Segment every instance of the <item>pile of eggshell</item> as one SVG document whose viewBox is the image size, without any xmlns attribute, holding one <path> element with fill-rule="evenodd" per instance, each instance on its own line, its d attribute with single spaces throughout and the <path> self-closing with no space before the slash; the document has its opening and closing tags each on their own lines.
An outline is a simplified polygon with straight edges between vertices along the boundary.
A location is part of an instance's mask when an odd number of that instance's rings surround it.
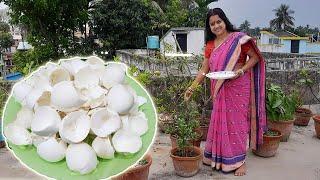
<svg viewBox="0 0 320 180">
<path fill-rule="evenodd" d="M 43 159 L 49 162 L 58 162 L 65 158 L 68 168 L 81 174 L 87 174 L 94 170 L 99 162 L 97 156 L 104 159 L 113 159 L 115 152 L 129 154 L 138 152 L 142 147 L 142 141 L 141 136 L 147 132 L 148 128 L 148 121 L 144 113 L 139 110 L 139 106 L 146 103 L 146 99 L 137 95 L 135 91 L 125 82 L 126 72 L 126 65 L 119 63 L 104 63 L 104 61 L 96 57 L 88 57 L 85 62 L 79 58 L 75 58 L 67 60 L 61 60 L 57 63 L 50 62 L 43 66 L 26 78 L 14 85 L 13 90 L 13 96 L 22 106 L 21 110 L 17 113 L 15 120 L 4 128 L 4 133 L 8 141 L 16 145 L 35 145 L 38 155 Z M 91 145 L 83 141 L 90 135 L 94 139 Z"/>
</svg>

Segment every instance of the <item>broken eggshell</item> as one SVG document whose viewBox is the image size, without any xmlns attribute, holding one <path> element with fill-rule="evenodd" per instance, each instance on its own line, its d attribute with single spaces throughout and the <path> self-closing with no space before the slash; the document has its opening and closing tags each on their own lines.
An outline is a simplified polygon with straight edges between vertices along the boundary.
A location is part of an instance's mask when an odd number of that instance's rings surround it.
<svg viewBox="0 0 320 180">
<path fill-rule="evenodd" d="M 95 134 L 100 137 L 106 137 L 112 133 L 116 131 L 120 128 L 121 124 L 121 120 L 119 114 L 107 108 L 101 108 L 101 109 L 94 111 L 91 117 L 91 129 L 93 132 Z"/>
<path fill-rule="evenodd" d="M 63 68 L 67 69 L 70 74 L 74 76 L 79 70 L 87 66 L 88 66 L 88 64 L 80 59 L 76 58 L 68 60 L 64 60 L 60 61 L 60 63 Z"/>
<path fill-rule="evenodd" d="M 101 78 L 102 84 L 105 88 L 109 89 L 115 85 L 124 83 L 125 77 L 125 69 L 123 65 L 114 63 L 110 63 L 105 69 L 103 73 Z"/>
<path fill-rule="evenodd" d="M 79 89 L 84 89 L 82 88 L 88 89 L 92 87 L 98 86 L 99 84 L 99 74 L 89 66 L 87 66 L 81 69 L 75 74 L 74 79 L 74 83 L 75 87 Z"/>
<path fill-rule="evenodd" d="M 78 143 L 82 141 L 86 138 L 89 133 L 90 129 L 90 118 L 87 114 L 87 112 L 83 110 L 79 110 L 70 113 L 65 116 L 62 120 L 59 130 L 60 137 L 66 142 L 69 143 Z"/>
<path fill-rule="evenodd" d="M 4 129 L 4 134 L 8 140 L 12 143 L 16 145 L 28 145 L 32 144 L 32 140 L 30 132 L 25 128 L 18 125 L 14 123 L 9 123 Z"/>
<path fill-rule="evenodd" d="M 87 174 L 94 170 L 96 167 L 98 163 L 97 157 L 95 152 L 92 147 L 85 143 L 80 143 L 78 144 L 70 144 L 67 149 L 66 154 L 66 162 L 69 169 L 73 171 L 78 172 L 81 174 Z"/>
<path fill-rule="evenodd" d="M 56 68 L 56 69 L 52 71 L 49 77 L 50 84 L 53 86 L 58 83 L 64 81 L 69 81 L 71 80 L 71 76 L 67 70 L 63 68 Z"/>
<path fill-rule="evenodd" d="M 56 138 L 52 137 L 47 140 L 41 143 L 37 146 L 37 152 L 40 157 L 45 160 L 49 162 L 57 162 L 62 160 L 63 159 L 64 159 L 67 147 L 66 143 L 61 140 L 58 142 Z"/>
<path fill-rule="evenodd" d="M 22 103 L 23 101 L 24 103 L 25 99 L 32 89 L 32 86 L 30 85 L 25 81 L 22 81 L 18 82 L 18 83 L 14 85 L 13 90 L 13 95 L 16 100 Z"/>
<path fill-rule="evenodd" d="M 114 158 L 114 153 L 115 151 L 112 145 L 109 137 L 104 138 L 98 137 L 97 137 L 93 140 L 92 145 L 92 147 L 95 151 L 98 157 L 105 159 L 110 159 Z"/>
<path fill-rule="evenodd" d="M 134 97 L 132 93 L 126 88 L 126 86 L 118 84 L 118 85 L 113 86 L 108 93 L 106 99 L 108 105 L 108 109 L 109 108 L 115 111 L 120 114 L 124 114 L 128 113 L 133 106 L 134 104 Z"/>
<path fill-rule="evenodd" d="M 58 132 L 61 119 L 57 111 L 52 108 L 49 106 L 41 106 L 35 109 L 35 111 L 34 118 L 31 123 L 31 128 L 32 132 L 38 135 L 43 136 L 50 136 L 55 134 Z"/>
<path fill-rule="evenodd" d="M 116 151 L 122 153 L 130 153 L 132 154 L 138 152 L 142 147 L 142 141 L 139 135 L 127 129 L 120 129 L 113 135 L 112 139 L 112 143 Z"/>
<path fill-rule="evenodd" d="M 83 99 L 74 86 L 72 81 L 62 81 L 53 86 L 53 89 L 51 93 L 51 102 L 52 106 L 56 108 L 57 110 L 65 112 L 70 112 L 76 110 L 83 105 L 86 101 L 86 99 Z"/>
<path fill-rule="evenodd" d="M 34 113 L 33 110 L 30 109 L 26 107 L 22 107 L 17 114 L 17 116 L 15 122 L 18 125 L 27 129 L 30 129 L 31 127 L 31 123 L 34 117 Z"/>
</svg>

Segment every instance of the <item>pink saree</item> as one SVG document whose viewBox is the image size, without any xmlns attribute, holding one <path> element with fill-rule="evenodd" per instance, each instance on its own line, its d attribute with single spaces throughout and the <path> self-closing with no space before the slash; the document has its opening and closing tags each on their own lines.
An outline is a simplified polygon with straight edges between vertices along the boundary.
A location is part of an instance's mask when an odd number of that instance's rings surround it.
<svg viewBox="0 0 320 180">
<path fill-rule="evenodd" d="M 259 56 L 259 61 L 252 69 L 247 71 L 244 75 L 236 79 L 224 80 L 211 80 L 211 92 L 213 97 L 216 97 L 213 103 L 213 108 L 206 141 L 204 156 L 211 160 L 211 166 L 216 168 L 217 170 L 221 169 L 225 172 L 233 171 L 239 167 L 245 162 L 246 152 L 249 146 L 253 149 L 257 148 L 259 144 L 262 144 L 263 134 L 266 129 L 265 100 L 265 62 L 260 52 L 254 43 L 252 38 L 240 32 L 235 32 L 230 34 L 226 41 L 212 51 L 209 60 L 209 67 L 210 71 L 232 71 L 238 61 L 242 45 L 249 41 L 253 44 L 254 49 Z"/>
</svg>

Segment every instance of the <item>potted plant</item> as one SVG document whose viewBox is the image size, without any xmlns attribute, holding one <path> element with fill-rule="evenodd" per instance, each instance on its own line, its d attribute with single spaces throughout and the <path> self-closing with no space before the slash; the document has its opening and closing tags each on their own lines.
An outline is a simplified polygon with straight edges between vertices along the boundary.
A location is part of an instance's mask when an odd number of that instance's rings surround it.
<svg viewBox="0 0 320 180">
<path fill-rule="evenodd" d="M 198 112 L 196 103 L 193 101 L 189 101 L 191 102 L 182 102 L 181 104 L 177 105 L 177 109 L 175 111 L 173 119 L 174 119 L 174 122 L 170 124 L 167 124 L 165 131 L 167 134 L 170 134 L 171 143 L 173 148 L 177 147 L 178 141 L 180 136 L 184 136 L 185 130 L 186 129 L 182 129 L 181 122 L 180 120 L 183 119 L 187 121 L 188 128 L 194 133 L 194 136 L 189 136 L 188 143 L 189 144 L 198 147 L 200 147 L 201 141 L 201 137 L 202 135 L 200 129 L 199 130 L 200 125 L 199 121 L 200 113 Z"/>
<path fill-rule="evenodd" d="M 200 130 L 202 135 L 201 139 L 202 141 L 206 141 L 209 125 L 211 117 L 211 111 L 213 110 L 209 109 L 213 106 L 210 106 L 212 102 L 211 99 L 210 83 L 208 79 L 205 79 L 204 83 L 196 88 L 192 96 L 194 100 L 198 105 L 199 112 L 201 112 L 200 125 Z"/>
<path fill-rule="evenodd" d="M 294 125 L 303 126 L 307 126 L 312 116 L 312 112 L 309 108 L 303 107 L 301 106 L 303 105 L 302 100 L 302 93 L 300 92 L 301 90 L 299 91 L 295 91 L 296 95 L 295 95 L 297 102 L 297 106 L 295 112 L 295 118 Z M 312 94 L 314 94 L 313 91 L 312 86 L 314 83 L 315 82 L 311 79 L 309 74 L 307 70 L 306 69 L 302 69 L 299 74 L 300 78 L 297 82 L 297 83 L 301 89 L 302 88 L 308 87 Z"/>
<path fill-rule="evenodd" d="M 319 138 L 320 140 L 320 115 L 314 115 L 313 117 L 315 129 L 317 138 Z"/>
<path fill-rule="evenodd" d="M 175 78 L 176 77 L 164 77 L 164 79 L 160 79 L 164 82 L 165 86 L 166 87 L 161 87 L 162 90 L 156 93 L 155 101 L 159 115 L 158 124 L 159 128 L 162 132 L 166 132 L 165 130 L 167 126 L 171 126 L 174 122 L 174 117 L 173 117 L 176 112 L 178 102 L 181 102 L 183 94 L 189 83 L 189 80 L 184 79 L 180 80 Z M 159 87 L 156 88 L 159 89 Z"/>
<path fill-rule="evenodd" d="M 184 177 L 188 177 L 193 176 L 198 173 L 199 170 L 201 165 L 202 159 L 202 153 L 201 148 L 197 147 L 191 145 L 189 141 L 197 138 L 197 134 L 194 130 L 194 125 L 196 120 L 189 120 L 182 118 L 178 118 L 177 123 L 177 147 L 171 149 L 170 156 L 172 158 L 175 171 L 177 175 Z"/>
<path fill-rule="evenodd" d="M 275 155 L 279 146 L 280 142 L 282 136 L 280 131 L 273 129 L 268 129 L 268 130 L 263 136 L 263 144 L 259 146 L 256 150 L 252 150 L 254 154 L 263 157 L 271 157 Z"/>
<path fill-rule="evenodd" d="M 152 163 L 152 158 L 150 154 L 146 154 L 144 158 L 138 162 L 138 163 L 135 167 L 131 168 L 124 173 L 114 178 L 111 179 L 115 180 L 147 180 L 148 178 L 149 173 L 149 169 Z"/>
<path fill-rule="evenodd" d="M 313 115 L 311 110 L 307 108 L 301 107 L 302 106 L 298 107 L 297 107 L 295 111 L 294 116 L 295 122 L 294 120 L 294 125 L 301 126 L 308 126 L 310 120 L 312 116 Z"/>
<path fill-rule="evenodd" d="M 294 114 L 296 106 L 296 103 L 292 94 L 288 95 L 285 94 L 279 86 L 272 84 L 267 89 L 266 107 L 267 111 L 267 122 L 268 128 L 277 130 L 281 132 L 282 136 L 281 141 L 288 141 L 291 132 L 293 127 L 294 118 Z"/>
</svg>

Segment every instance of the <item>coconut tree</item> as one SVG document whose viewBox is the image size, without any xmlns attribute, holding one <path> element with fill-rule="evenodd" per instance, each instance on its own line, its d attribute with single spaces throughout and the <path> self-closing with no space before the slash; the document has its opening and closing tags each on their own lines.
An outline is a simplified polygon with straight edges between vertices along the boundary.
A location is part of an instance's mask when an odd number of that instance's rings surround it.
<svg viewBox="0 0 320 180">
<path fill-rule="evenodd" d="M 276 18 L 271 20 L 270 23 L 270 27 L 277 30 L 283 30 L 289 28 L 287 27 L 292 27 L 294 26 L 294 22 L 293 21 L 295 20 L 293 16 L 294 12 L 293 10 L 289 9 L 289 5 L 283 4 L 281 4 L 279 8 L 273 10 L 275 13 Z"/>
<path fill-rule="evenodd" d="M 249 33 L 251 24 L 250 23 L 248 20 L 245 20 L 239 27 L 239 29 L 243 32 Z"/>
</svg>

